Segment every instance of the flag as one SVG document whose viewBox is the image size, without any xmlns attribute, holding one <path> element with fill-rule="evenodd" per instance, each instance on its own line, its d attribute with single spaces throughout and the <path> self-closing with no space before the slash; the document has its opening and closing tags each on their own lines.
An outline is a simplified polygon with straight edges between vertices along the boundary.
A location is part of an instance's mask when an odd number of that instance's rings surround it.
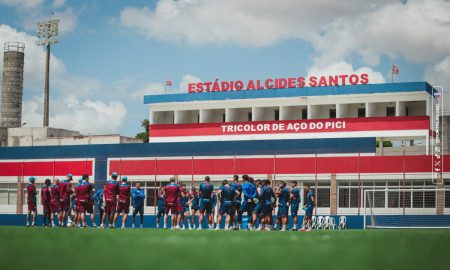
<svg viewBox="0 0 450 270">
<path fill-rule="evenodd" d="M 396 74 L 395 75 L 399 74 L 400 70 L 398 66 L 394 65 L 392 67 L 392 74 Z"/>
<path fill-rule="evenodd" d="M 172 81 L 169 79 L 167 79 L 165 83 L 165 86 L 172 86 Z"/>
</svg>

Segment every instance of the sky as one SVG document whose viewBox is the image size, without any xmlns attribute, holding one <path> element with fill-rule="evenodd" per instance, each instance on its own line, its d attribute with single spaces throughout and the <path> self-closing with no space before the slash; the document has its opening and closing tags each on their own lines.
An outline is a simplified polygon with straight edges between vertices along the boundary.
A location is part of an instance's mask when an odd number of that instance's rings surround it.
<svg viewBox="0 0 450 270">
<path fill-rule="evenodd" d="M 187 93 L 187 83 L 200 81 L 265 79 L 280 77 L 368 73 L 371 83 L 391 82 L 391 65 L 396 64 L 400 70 L 395 82 L 426 81 L 450 90 L 450 0 L 349 0 L 345 1 L 325 0 L 177 0 L 128 1 L 114 0 L 73 1 L 69 0 L 0 0 L 0 44 L 13 41 L 25 42 L 24 98 L 22 120 L 28 126 L 42 126 L 45 59 L 45 49 L 36 45 L 36 22 L 48 20 L 52 9 L 54 13 L 52 19 L 59 19 L 59 42 L 51 47 L 50 108 L 50 126 L 80 131 L 85 134 L 119 134 L 130 136 L 142 131 L 140 121 L 148 117 L 149 109 L 143 102 L 143 95 L 163 94 L 165 80 L 170 79 L 174 84 L 167 89 L 168 93 Z M 0 57 L 0 71 L 3 64 L 3 53 Z"/>
</svg>

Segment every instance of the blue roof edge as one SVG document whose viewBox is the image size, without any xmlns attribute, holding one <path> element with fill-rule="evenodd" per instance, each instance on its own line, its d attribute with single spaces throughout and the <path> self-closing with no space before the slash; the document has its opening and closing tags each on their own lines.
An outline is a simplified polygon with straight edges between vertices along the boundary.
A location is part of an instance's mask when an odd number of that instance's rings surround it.
<svg viewBox="0 0 450 270">
<path fill-rule="evenodd" d="M 252 90 L 231 91 L 223 92 L 184 93 L 170 94 L 148 95 L 144 95 L 144 104 L 152 104 L 178 102 L 203 101 L 238 99 L 272 98 L 281 97 L 323 96 L 328 95 L 362 94 L 379 93 L 411 92 L 420 91 L 425 91 L 431 94 L 433 87 L 427 82 L 423 81 L 421 82 L 385 83 L 381 84 L 351 85 L 339 86 L 313 87 L 278 89 Z"/>
</svg>

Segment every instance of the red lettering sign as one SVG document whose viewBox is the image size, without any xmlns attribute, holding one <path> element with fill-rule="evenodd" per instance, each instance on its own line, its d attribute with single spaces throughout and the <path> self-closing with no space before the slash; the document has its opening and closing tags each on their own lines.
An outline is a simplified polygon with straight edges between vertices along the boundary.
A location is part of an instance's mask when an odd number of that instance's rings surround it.
<svg viewBox="0 0 450 270">
<path fill-rule="evenodd" d="M 188 84 L 188 93 L 216 92 L 221 91 L 259 90 L 272 89 L 301 88 L 308 86 L 311 87 L 336 86 L 343 85 L 369 84 L 369 78 L 368 74 L 364 73 L 362 74 L 319 76 L 321 77 L 311 76 L 307 78 L 303 77 L 277 78 L 269 78 L 265 80 L 249 80 L 245 82 L 240 80 L 234 81 L 222 81 L 216 80 L 212 82 L 206 82 L 192 83 Z"/>
</svg>

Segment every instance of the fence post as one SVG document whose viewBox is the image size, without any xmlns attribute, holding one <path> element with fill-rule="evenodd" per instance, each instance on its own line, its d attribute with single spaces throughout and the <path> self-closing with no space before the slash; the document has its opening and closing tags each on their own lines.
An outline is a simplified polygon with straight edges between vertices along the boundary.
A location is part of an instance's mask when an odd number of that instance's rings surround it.
<svg viewBox="0 0 450 270">
<path fill-rule="evenodd" d="M 154 213 L 156 216 L 157 210 L 157 196 L 158 196 L 157 192 L 160 192 L 157 189 L 157 158 L 155 158 L 154 173 Z"/>
<path fill-rule="evenodd" d="M 191 191 L 193 186 L 194 188 L 194 156 L 192 156 L 192 170 L 191 185 Z"/>
<path fill-rule="evenodd" d="M 315 199 L 316 207 L 314 208 L 315 210 L 315 215 L 317 215 L 318 201 L 318 186 L 317 169 L 317 153 L 315 153 L 315 192 L 314 196 L 315 194 Z"/>
<path fill-rule="evenodd" d="M 357 186 L 358 184 L 358 215 L 360 215 L 361 201 L 361 186 L 360 169 L 360 151 L 358 154 L 358 163 L 357 161 L 358 169 L 358 181 Z"/>
</svg>

